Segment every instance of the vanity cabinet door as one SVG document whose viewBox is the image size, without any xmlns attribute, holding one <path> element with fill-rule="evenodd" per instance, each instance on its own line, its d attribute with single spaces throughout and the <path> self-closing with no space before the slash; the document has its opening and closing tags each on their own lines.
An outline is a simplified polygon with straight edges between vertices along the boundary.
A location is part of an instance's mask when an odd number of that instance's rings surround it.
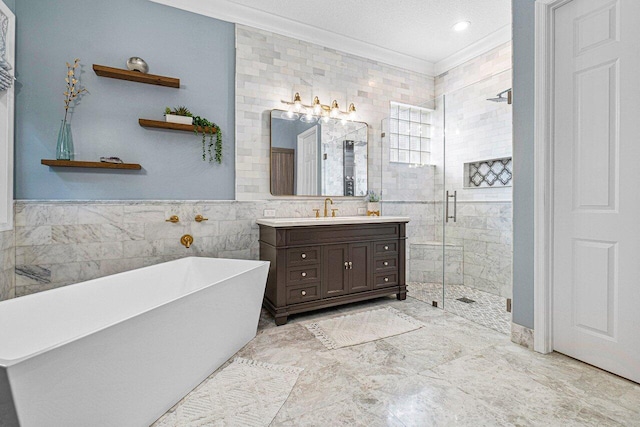
<svg viewBox="0 0 640 427">
<path fill-rule="evenodd" d="M 348 259 L 349 265 L 349 285 L 350 283 L 349 292 L 351 293 L 369 290 L 373 289 L 372 272 L 372 243 L 357 243 L 349 245 L 349 255 Z"/>
<path fill-rule="evenodd" d="M 328 245 L 323 247 L 323 264 L 322 297 L 332 297 L 347 294 L 349 289 L 348 284 L 349 272 L 348 265 L 349 245 L 345 244 L 341 245 Z"/>
</svg>

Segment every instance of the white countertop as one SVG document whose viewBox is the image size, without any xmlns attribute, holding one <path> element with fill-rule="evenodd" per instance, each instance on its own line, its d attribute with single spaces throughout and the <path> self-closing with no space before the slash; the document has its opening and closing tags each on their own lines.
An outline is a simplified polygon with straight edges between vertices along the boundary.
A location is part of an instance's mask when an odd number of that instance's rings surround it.
<svg viewBox="0 0 640 427">
<path fill-rule="evenodd" d="M 410 222 L 410 217 L 392 216 L 346 216 L 342 217 L 323 217 L 317 218 L 313 217 L 307 218 L 261 218 L 256 220 L 257 224 L 273 227 L 289 227 L 304 226 L 327 225 L 362 224 L 372 224 L 392 222 Z"/>
</svg>

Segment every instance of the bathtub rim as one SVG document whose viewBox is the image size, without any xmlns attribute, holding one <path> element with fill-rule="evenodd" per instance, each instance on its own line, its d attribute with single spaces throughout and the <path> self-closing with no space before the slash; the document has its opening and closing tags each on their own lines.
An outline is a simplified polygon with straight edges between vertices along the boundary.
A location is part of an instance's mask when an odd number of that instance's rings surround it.
<svg viewBox="0 0 640 427">
<path fill-rule="evenodd" d="M 39 350 L 28 355 L 13 359 L 6 359 L 0 358 L 0 368 L 7 369 L 24 361 L 30 359 L 88 336 L 104 330 L 139 316 L 153 311 L 168 304 L 194 294 L 219 282 L 217 281 L 198 289 L 182 294 L 177 297 L 156 305 L 130 316 L 127 316 L 117 321 L 109 323 L 102 327 L 95 329 L 88 333 L 81 334 Z M 60 287 L 24 296 L 19 298 L 37 297 L 42 294 L 48 292 L 80 285 L 107 277 L 114 277 L 126 274 L 132 271 L 145 270 L 159 265 L 195 259 L 212 259 L 236 262 L 250 262 L 256 265 L 241 272 L 228 276 L 227 279 L 231 279 L 250 271 L 264 267 L 265 265 L 269 266 L 270 261 L 235 259 L 207 257 L 189 256 L 170 261 L 121 272 Z"/>
</svg>

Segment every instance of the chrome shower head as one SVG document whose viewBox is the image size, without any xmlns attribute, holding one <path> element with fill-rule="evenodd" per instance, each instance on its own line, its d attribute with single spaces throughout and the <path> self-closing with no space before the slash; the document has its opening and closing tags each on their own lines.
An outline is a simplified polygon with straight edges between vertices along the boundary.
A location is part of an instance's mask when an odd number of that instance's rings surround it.
<svg viewBox="0 0 640 427">
<path fill-rule="evenodd" d="M 494 98 L 488 98 L 487 101 L 496 102 L 507 102 L 511 105 L 511 88 L 501 92 Z"/>
</svg>

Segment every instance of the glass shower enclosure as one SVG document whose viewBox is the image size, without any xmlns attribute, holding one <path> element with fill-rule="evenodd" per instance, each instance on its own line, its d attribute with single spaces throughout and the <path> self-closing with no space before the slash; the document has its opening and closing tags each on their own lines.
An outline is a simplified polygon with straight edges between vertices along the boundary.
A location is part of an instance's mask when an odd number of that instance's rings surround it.
<svg viewBox="0 0 640 427">
<path fill-rule="evenodd" d="M 403 215 L 411 218 L 407 231 L 407 280 L 409 296 L 454 313 L 506 334 L 510 332 L 510 309 L 512 285 L 512 171 L 511 70 L 506 71 L 442 95 L 421 105 L 390 104 L 390 116 L 382 121 L 380 164 L 384 215 Z"/>
</svg>

